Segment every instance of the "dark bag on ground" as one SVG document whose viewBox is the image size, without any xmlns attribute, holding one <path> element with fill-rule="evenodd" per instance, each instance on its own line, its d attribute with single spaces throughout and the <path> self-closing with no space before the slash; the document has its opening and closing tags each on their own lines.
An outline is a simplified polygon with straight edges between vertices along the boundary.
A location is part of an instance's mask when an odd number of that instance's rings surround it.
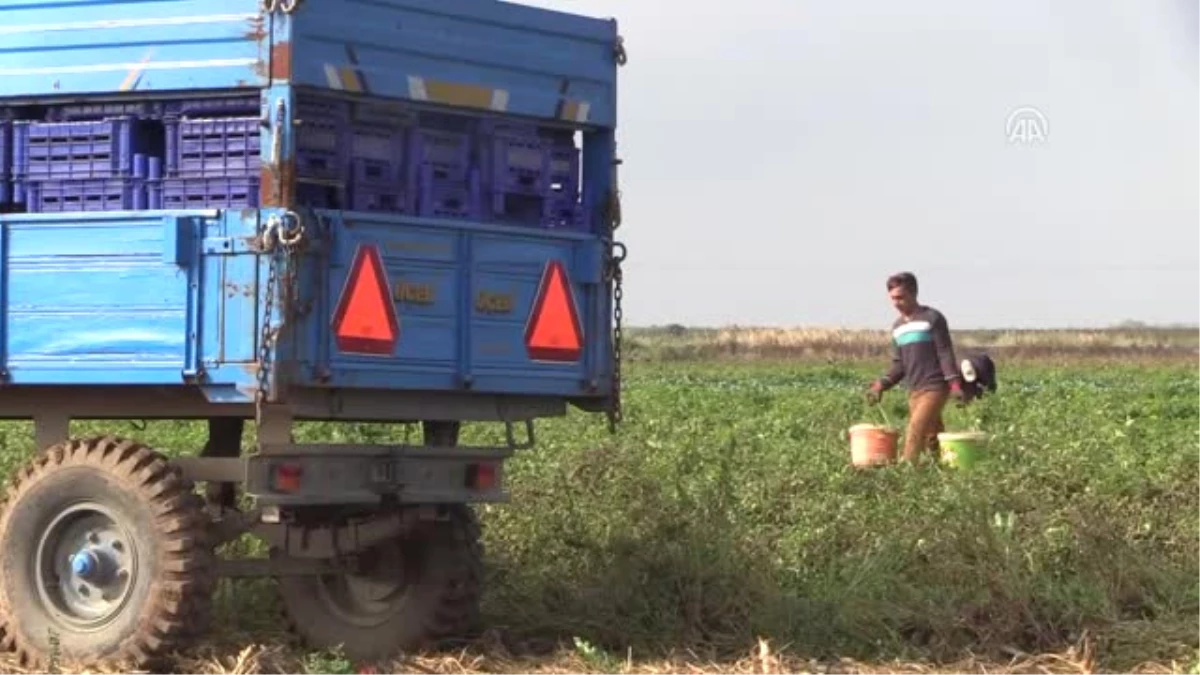
<svg viewBox="0 0 1200 675">
<path fill-rule="evenodd" d="M 995 365 L 991 357 L 985 353 L 964 358 L 960 364 L 960 373 L 965 400 L 970 401 L 982 398 L 985 393 L 995 393 L 997 385 Z"/>
</svg>

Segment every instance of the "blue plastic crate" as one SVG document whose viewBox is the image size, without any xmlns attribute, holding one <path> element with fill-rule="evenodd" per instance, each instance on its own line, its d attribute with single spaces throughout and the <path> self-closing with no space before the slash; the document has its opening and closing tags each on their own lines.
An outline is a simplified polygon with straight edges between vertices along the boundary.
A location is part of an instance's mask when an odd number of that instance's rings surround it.
<svg viewBox="0 0 1200 675">
<path fill-rule="evenodd" d="M 259 96 L 241 96 L 237 97 L 219 97 L 166 101 L 163 105 L 163 113 L 168 116 L 176 116 L 189 117 L 195 116 L 208 117 L 231 116 L 235 117 L 256 116 L 261 115 L 262 105 Z"/>
<path fill-rule="evenodd" d="M 217 119 L 171 120 L 166 123 L 166 169 L 168 177 L 234 177 L 260 174 L 261 160 L 261 123 L 258 117 Z"/>
<path fill-rule="evenodd" d="M 481 193 L 478 169 L 471 169 L 467 181 L 442 180 L 436 179 L 433 167 L 425 166 L 419 184 L 419 197 L 417 205 L 418 215 L 425 217 L 451 219 L 467 219 L 478 220 L 482 218 L 481 207 Z"/>
<path fill-rule="evenodd" d="M 340 119 L 310 116 L 303 119 L 296 131 L 296 169 L 298 177 L 325 180 L 344 180 L 347 129 L 348 121 Z"/>
<path fill-rule="evenodd" d="M 545 229 L 558 229 L 574 231 L 583 231 L 587 229 L 586 212 L 582 204 L 570 197 L 560 197 L 556 198 L 547 198 L 544 203 L 541 224 Z"/>
<path fill-rule="evenodd" d="M 157 204 L 151 204 L 146 182 L 142 179 L 76 179 L 25 183 L 22 188 L 26 210 L 31 213 L 120 211 L 158 208 Z"/>
<path fill-rule="evenodd" d="M 260 193 L 260 176 L 242 176 L 225 178 L 169 178 L 162 181 L 162 199 L 163 209 L 215 209 L 258 208 Z"/>
<path fill-rule="evenodd" d="M 486 120 L 481 122 L 481 162 L 484 184 L 489 191 L 551 197 L 556 193 L 574 196 L 578 194 L 579 174 L 579 151 L 575 146 L 573 136 L 539 128 L 536 124 L 520 122 Z"/>
<path fill-rule="evenodd" d="M 357 124 L 363 124 L 397 128 L 411 127 L 417 124 L 418 114 L 409 108 L 406 104 L 397 102 L 383 102 L 363 101 L 355 104 L 352 114 L 353 121 Z"/>
<path fill-rule="evenodd" d="M 125 101 L 121 102 L 92 102 L 54 106 L 48 108 L 45 117 L 45 122 L 54 123 L 88 121 L 100 121 L 116 117 L 132 117 L 144 119 L 160 118 L 165 112 L 165 103 L 158 101 Z"/>
<path fill-rule="evenodd" d="M 478 124 L 478 134 L 485 137 L 508 138 L 538 138 L 540 134 L 540 126 L 535 122 L 531 122 L 503 119 L 481 119 Z"/>
<path fill-rule="evenodd" d="M 552 146 L 549 152 L 547 187 L 547 197 L 553 197 L 556 193 L 574 198 L 579 196 L 580 176 L 580 151 L 572 144 Z"/>
<path fill-rule="evenodd" d="M 467 133 L 450 132 L 424 128 L 411 129 L 411 137 L 408 145 L 410 150 L 408 163 L 413 174 L 419 176 L 427 169 L 431 171 L 434 179 L 441 181 L 463 181 L 468 179 L 470 164 L 471 137 Z"/>
<path fill-rule="evenodd" d="M 32 181 L 131 177 L 136 156 L 162 157 L 164 146 L 161 132 L 157 133 L 153 123 L 131 117 L 124 117 L 100 121 L 51 123 L 22 121 L 14 123 L 13 132 L 14 160 L 13 175 L 20 179 Z"/>
<path fill-rule="evenodd" d="M 495 223 L 513 226 L 550 229 L 564 229 L 574 231 L 584 231 L 588 229 L 587 209 L 574 196 L 562 194 L 546 197 L 515 193 L 492 193 L 485 218 Z"/>
<path fill-rule="evenodd" d="M 296 99 L 294 119 L 302 124 L 314 119 L 325 120 L 342 123 L 348 123 L 351 119 L 352 110 L 350 103 L 335 98 L 302 94 Z"/>
<path fill-rule="evenodd" d="M 483 179 L 491 190 L 509 193 L 543 195 L 549 188 L 550 157 L 548 144 L 536 136 L 520 138 L 505 136 L 490 138 L 485 145 L 485 150 L 482 154 L 485 174 Z"/>
<path fill-rule="evenodd" d="M 340 210 L 346 208 L 346 189 L 341 185 L 329 183 L 316 183 L 299 181 L 296 186 L 296 202 L 299 207 L 317 209 Z"/>
<path fill-rule="evenodd" d="M 351 193 L 352 197 L 349 209 L 355 211 L 397 213 L 411 213 L 412 211 L 408 192 L 399 186 L 360 185 L 353 186 Z"/>
<path fill-rule="evenodd" d="M 10 182 L 12 171 L 12 123 L 7 121 L 0 121 L 0 208 L 12 203 L 12 188 Z"/>
<path fill-rule="evenodd" d="M 414 191 L 409 183 L 403 178 L 401 169 L 395 162 L 369 159 L 355 159 L 351 161 L 350 208 L 357 211 L 364 211 L 398 213 L 412 213 L 414 208 L 411 202 Z"/>
<path fill-rule="evenodd" d="M 202 116 L 212 117 L 226 115 L 242 116 L 259 115 L 261 106 L 260 99 L 256 96 L 225 97 L 156 101 L 128 101 L 92 102 L 54 106 L 48 109 L 45 121 L 52 122 L 98 120 L 114 117 L 130 116 L 146 119 L 163 119 L 167 117 Z"/>
<path fill-rule="evenodd" d="M 398 166 L 402 164 L 406 145 L 403 130 L 399 128 L 383 127 L 375 125 L 355 124 L 351 131 L 351 142 L 350 155 L 353 160 L 370 160 L 393 163 Z"/>
<path fill-rule="evenodd" d="M 0 121 L 0 179 L 12 176 L 13 160 L 12 129 L 12 123 L 8 121 Z"/>
<path fill-rule="evenodd" d="M 394 163 L 388 161 L 358 158 L 351 161 L 350 180 L 352 185 L 360 184 L 378 186 L 400 186 L 405 184 L 398 166 Z"/>
</svg>

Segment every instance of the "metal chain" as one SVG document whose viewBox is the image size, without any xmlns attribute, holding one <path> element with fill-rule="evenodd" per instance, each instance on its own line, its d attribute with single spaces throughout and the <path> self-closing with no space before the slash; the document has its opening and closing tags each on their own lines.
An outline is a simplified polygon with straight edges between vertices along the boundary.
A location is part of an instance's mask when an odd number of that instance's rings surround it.
<svg viewBox="0 0 1200 675">
<path fill-rule="evenodd" d="M 261 424 L 265 407 L 270 395 L 270 370 L 273 364 L 274 350 L 283 327 L 290 324 L 297 314 L 296 290 L 298 283 L 298 251 L 304 240 L 304 226 L 298 215 L 288 210 L 282 217 L 275 215 L 271 216 L 259 238 L 258 249 L 261 254 L 270 254 L 258 353 L 257 389 L 255 397 L 256 422 Z M 274 309 L 280 278 L 280 264 L 287 266 L 283 275 L 283 310 L 280 325 L 273 325 Z M 295 226 L 287 227 L 286 221 L 292 222 Z"/>
<path fill-rule="evenodd" d="M 612 271 L 614 308 L 613 313 L 613 362 L 612 405 L 610 415 L 610 430 L 615 431 L 616 425 L 623 421 L 622 390 L 623 332 L 623 272 L 621 266 L 625 256 L 624 244 L 614 242 L 614 248 L 620 248 L 622 254 L 618 257 L 613 255 Z"/>
<path fill-rule="evenodd" d="M 623 421 L 622 388 L 623 344 L 623 274 L 622 265 L 627 255 L 625 244 L 615 241 L 615 233 L 621 223 L 620 191 L 613 190 L 610 194 L 606 218 L 609 227 L 608 248 L 606 252 L 606 279 L 613 284 L 613 325 L 612 340 L 613 370 L 610 407 L 608 413 L 610 432 L 615 432 L 616 426 Z"/>
</svg>

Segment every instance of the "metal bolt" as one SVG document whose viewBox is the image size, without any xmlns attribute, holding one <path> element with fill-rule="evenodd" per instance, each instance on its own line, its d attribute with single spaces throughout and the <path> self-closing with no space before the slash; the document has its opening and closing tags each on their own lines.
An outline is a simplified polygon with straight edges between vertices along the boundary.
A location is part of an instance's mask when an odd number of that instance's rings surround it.
<svg viewBox="0 0 1200 675">
<path fill-rule="evenodd" d="M 80 594 L 84 596 L 89 596 L 90 592 L 87 586 L 81 584 L 78 588 Z"/>
<path fill-rule="evenodd" d="M 100 542 L 100 538 L 98 534 L 94 532 L 90 532 L 87 537 L 88 541 L 93 544 L 97 544 Z"/>
<path fill-rule="evenodd" d="M 123 552 L 124 548 L 122 542 L 115 540 L 111 543 L 112 550 L 119 552 Z"/>
</svg>

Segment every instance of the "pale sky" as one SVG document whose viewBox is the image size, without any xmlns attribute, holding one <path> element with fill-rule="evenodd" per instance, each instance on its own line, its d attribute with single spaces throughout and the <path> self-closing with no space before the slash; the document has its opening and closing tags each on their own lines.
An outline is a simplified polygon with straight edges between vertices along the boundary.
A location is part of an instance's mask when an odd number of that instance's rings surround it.
<svg viewBox="0 0 1200 675">
<path fill-rule="evenodd" d="M 622 167 L 627 322 L 631 324 L 885 326 L 893 319 L 883 282 L 892 271 L 911 269 L 922 282 L 921 300 L 946 312 L 953 328 L 1103 326 L 1125 320 L 1200 323 L 1200 112 L 1196 0 L 643 0 L 520 0 L 527 4 L 619 20 L 630 60 L 620 71 L 619 143 Z M 1010 112 L 1029 105 L 1046 119 L 1045 143 L 1011 144 L 1005 128 Z"/>
</svg>

